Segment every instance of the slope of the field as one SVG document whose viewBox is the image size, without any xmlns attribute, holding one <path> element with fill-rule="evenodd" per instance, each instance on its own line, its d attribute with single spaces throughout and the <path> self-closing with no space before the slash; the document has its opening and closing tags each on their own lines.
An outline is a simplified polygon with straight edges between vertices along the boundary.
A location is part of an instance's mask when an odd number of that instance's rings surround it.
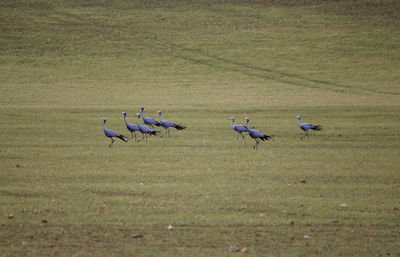
<svg viewBox="0 0 400 257">
<path fill-rule="evenodd" d="M 254 256 L 399 256 L 400 186 L 400 7 L 397 1 L 385 0 L 345 1 L 176 1 L 126 1 L 2 0 L 0 6 L 0 251 L 5 256 L 229 256 L 238 251 Z M 188 128 L 182 131 L 171 130 L 171 137 L 149 137 L 148 142 L 116 141 L 112 149 L 102 130 L 102 116 L 107 118 L 106 126 L 129 137 L 121 112 L 126 111 L 128 122 L 135 123 L 140 104 L 145 107 L 144 115 L 158 119 L 157 110 L 162 110 L 164 119 L 184 124 Z M 274 137 L 274 141 L 261 142 L 257 151 L 253 150 L 254 141 L 246 135 L 245 142 L 240 138 L 234 145 L 236 134 L 229 127 L 231 115 L 239 125 L 249 116 L 251 126 Z M 322 132 L 311 131 L 309 139 L 300 140 L 303 133 L 297 126 L 296 115 L 302 115 L 304 121 L 323 125 Z"/>
</svg>

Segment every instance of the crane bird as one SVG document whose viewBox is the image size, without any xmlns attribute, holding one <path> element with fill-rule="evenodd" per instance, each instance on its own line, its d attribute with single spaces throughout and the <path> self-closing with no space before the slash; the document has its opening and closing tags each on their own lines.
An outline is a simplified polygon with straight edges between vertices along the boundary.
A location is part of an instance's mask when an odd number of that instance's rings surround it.
<svg viewBox="0 0 400 257">
<path fill-rule="evenodd" d="M 140 114 L 143 120 L 144 124 L 145 124 L 151 127 L 152 129 L 154 124 L 156 126 L 161 126 L 161 124 L 153 119 L 154 118 L 148 117 L 144 117 L 143 114 L 144 107 L 142 106 L 140 106 L 141 112 L 141 114 Z"/>
<path fill-rule="evenodd" d="M 301 140 L 305 138 L 307 135 L 307 139 L 309 135 L 308 129 L 309 131 L 310 129 L 319 131 L 322 130 L 322 126 L 318 125 L 314 125 L 309 123 L 300 123 L 301 116 L 299 115 L 297 116 L 296 116 L 298 121 L 298 125 L 304 132 L 305 130 L 305 134 L 301 139 Z"/>
<path fill-rule="evenodd" d="M 246 128 L 250 136 L 250 137 L 254 139 L 256 143 L 253 147 L 253 149 L 257 150 L 257 147 L 260 142 L 262 142 L 259 140 L 263 140 L 261 141 L 272 139 L 272 137 L 264 134 L 263 133 L 259 131 L 254 129 L 250 129 L 248 125 L 250 119 L 246 117 L 245 119 L 246 121 Z"/>
<path fill-rule="evenodd" d="M 247 128 L 245 127 L 247 126 L 239 125 L 233 125 L 233 124 L 235 120 L 235 118 L 233 117 L 229 118 L 231 119 L 231 125 L 230 125 L 233 130 L 237 132 L 237 136 L 235 141 L 234 144 L 235 144 L 238 139 L 239 135 L 243 138 L 245 144 L 245 139 L 242 133 L 248 132 Z"/>
<path fill-rule="evenodd" d="M 160 136 L 163 137 L 167 132 L 169 137 L 170 136 L 169 127 L 172 127 L 178 130 L 182 130 L 186 128 L 184 125 L 178 124 L 173 123 L 165 120 L 162 120 L 161 117 L 162 112 L 160 111 L 158 111 L 159 117 L 159 123 L 160 123 L 163 128 L 164 126 L 165 132 Z"/>
<path fill-rule="evenodd" d="M 144 125 L 140 125 L 139 122 L 139 120 L 141 116 L 138 112 L 136 115 L 138 119 L 137 120 L 137 125 L 139 129 L 139 130 L 142 134 L 142 138 L 139 140 L 138 141 L 138 142 L 144 139 L 145 136 L 146 138 L 146 143 L 147 141 L 147 134 L 152 135 L 156 135 L 160 132 L 159 131 L 155 131 L 151 129 Z"/>
<path fill-rule="evenodd" d="M 116 137 L 120 139 L 125 142 L 126 142 L 124 135 L 122 135 L 112 130 L 108 129 L 107 130 L 105 126 L 106 120 L 107 119 L 103 117 L 102 119 L 103 121 L 103 129 L 105 136 L 111 139 L 111 145 L 110 143 L 109 148 L 111 148 L 114 142 L 114 139 L 112 138 Z"/>
<path fill-rule="evenodd" d="M 127 128 L 131 133 L 131 137 L 125 141 L 127 141 L 127 142 L 133 138 L 134 137 L 135 139 L 135 143 L 136 141 L 136 135 L 135 131 L 139 131 L 139 129 L 137 125 L 135 124 L 128 123 L 126 120 L 127 113 L 126 112 L 122 112 L 122 113 L 124 117 L 124 121 Z"/>
</svg>

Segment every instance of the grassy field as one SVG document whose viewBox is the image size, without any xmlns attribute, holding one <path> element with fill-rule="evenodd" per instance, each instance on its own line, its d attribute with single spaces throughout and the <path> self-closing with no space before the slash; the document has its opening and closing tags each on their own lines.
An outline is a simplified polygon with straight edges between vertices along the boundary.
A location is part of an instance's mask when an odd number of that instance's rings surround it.
<svg viewBox="0 0 400 257">
<path fill-rule="evenodd" d="M 400 5 L 396 0 L 304 1 L 241 1 L 237 0 L 213 1 L 165 0 L 127 1 L 1 0 L 0 7 L 0 256 L 364 256 L 400 256 Z M 107 118 L 107 127 L 128 136 L 121 112 L 126 111 L 128 122 L 135 123 L 140 104 L 145 107 L 145 115 L 157 118 L 156 110 L 162 110 L 164 119 L 185 124 L 187 130 L 171 132 L 171 137 L 150 137 L 148 144 L 116 141 L 112 150 L 102 130 L 102 116 Z M 252 149 L 254 142 L 250 137 L 233 145 L 236 135 L 229 127 L 231 115 L 242 125 L 246 116 L 251 119 L 250 125 L 267 134 L 275 136 L 275 141 L 262 142 L 256 151 Z M 302 115 L 304 121 L 323 125 L 324 131 L 312 132 L 308 139 L 300 140 L 303 133 L 297 126 L 296 115 Z"/>
</svg>

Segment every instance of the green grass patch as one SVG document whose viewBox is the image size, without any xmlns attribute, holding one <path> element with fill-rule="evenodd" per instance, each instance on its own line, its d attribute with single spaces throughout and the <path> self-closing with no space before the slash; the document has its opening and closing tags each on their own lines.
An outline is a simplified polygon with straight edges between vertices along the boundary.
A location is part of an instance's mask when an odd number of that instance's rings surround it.
<svg viewBox="0 0 400 257">
<path fill-rule="evenodd" d="M 6 256 L 233 256 L 242 250 L 252 256 L 395 256 L 399 254 L 400 124 L 399 87 L 400 75 L 399 22 L 400 10 L 397 1 L 102 1 L 6 1 L 0 2 L 0 121 L 0 251 Z M 128 122 L 135 123 L 140 104 L 145 107 L 145 115 L 157 118 L 156 111 L 162 110 L 164 119 L 185 124 L 187 130 L 171 132 L 171 137 L 150 137 L 147 143 L 116 141 L 110 150 L 102 129 L 102 116 L 107 118 L 107 127 L 128 136 L 121 112 L 126 111 Z M 274 137 L 275 141 L 262 142 L 257 151 L 253 150 L 254 141 L 246 135 L 246 143 L 240 139 L 234 144 L 236 135 L 229 127 L 231 115 L 242 125 L 246 116 L 251 119 L 250 126 Z M 300 140 L 303 133 L 297 126 L 296 115 L 302 115 L 305 122 L 320 124 L 325 128 L 320 132 L 312 132 L 308 139 Z"/>
</svg>

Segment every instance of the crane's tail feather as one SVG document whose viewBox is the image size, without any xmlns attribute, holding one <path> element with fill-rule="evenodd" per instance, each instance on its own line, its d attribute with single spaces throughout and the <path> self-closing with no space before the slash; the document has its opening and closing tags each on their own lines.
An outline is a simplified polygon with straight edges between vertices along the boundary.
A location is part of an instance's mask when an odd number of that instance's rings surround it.
<svg viewBox="0 0 400 257">
<path fill-rule="evenodd" d="M 272 139 L 273 140 L 272 136 L 265 135 L 262 137 L 259 138 L 264 141 L 264 140 L 268 140 Z"/>
<path fill-rule="evenodd" d="M 174 124 L 174 126 L 173 127 L 178 130 L 182 130 L 186 128 L 184 125 L 178 124 Z"/>
<path fill-rule="evenodd" d="M 158 126 L 162 126 L 162 124 L 156 121 L 157 122 L 153 125 Z"/>
<path fill-rule="evenodd" d="M 318 125 L 315 125 L 310 129 L 320 131 L 323 129 L 322 126 Z"/>
<path fill-rule="evenodd" d="M 150 134 L 154 135 L 158 135 L 159 132 L 160 134 L 160 131 L 151 131 Z"/>
<path fill-rule="evenodd" d="M 128 142 L 125 140 L 125 136 L 124 135 L 120 135 L 119 137 L 118 135 L 118 138 L 125 142 Z"/>
</svg>

